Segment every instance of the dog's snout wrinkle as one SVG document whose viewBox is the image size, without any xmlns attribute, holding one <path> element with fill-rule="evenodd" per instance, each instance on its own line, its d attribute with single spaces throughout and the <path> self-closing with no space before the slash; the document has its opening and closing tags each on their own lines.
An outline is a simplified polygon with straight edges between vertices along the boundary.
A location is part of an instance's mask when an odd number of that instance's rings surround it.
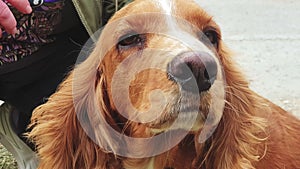
<svg viewBox="0 0 300 169">
<path fill-rule="evenodd" d="M 214 82 L 216 78 L 217 74 L 217 64 L 213 57 L 209 54 L 205 52 L 187 52 L 180 54 L 173 59 L 168 65 L 167 69 L 168 75 L 170 79 L 180 84 L 182 88 L 187 91 L 195 92 L 197 91 L 201 92 L 209 90 L 211 86 Z"/>
</svg>

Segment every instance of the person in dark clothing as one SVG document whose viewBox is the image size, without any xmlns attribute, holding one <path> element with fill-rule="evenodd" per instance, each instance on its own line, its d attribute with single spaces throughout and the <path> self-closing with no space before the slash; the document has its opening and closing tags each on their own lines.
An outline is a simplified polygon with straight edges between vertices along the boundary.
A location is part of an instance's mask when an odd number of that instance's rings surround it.
<svg viewBox="0 0 300 169">
<path fill-rule="evenodd" d="M 32 149 L 28 145 L 23 135 L 30 120 L 32 111 L 39 105 L 47 101 L 47 99 L 56 89 L 59 84 L 73 67 L 81 48 L 88 39 L 98 29 L 105 24 L 109 17 L 119 8 L 125 5 L 128 1 L 113 1 L 109 2 L 89 0 L 45 0 L 38 4 L 29 4 L 28 0 L 0 0 L 0 99 L 5 102 L 0 108 L 0 142 L 13 154 L 17 161 L 19 168 L 24 169 L 36 168 L 38 164 L 38 159 Z"/>
</svg>

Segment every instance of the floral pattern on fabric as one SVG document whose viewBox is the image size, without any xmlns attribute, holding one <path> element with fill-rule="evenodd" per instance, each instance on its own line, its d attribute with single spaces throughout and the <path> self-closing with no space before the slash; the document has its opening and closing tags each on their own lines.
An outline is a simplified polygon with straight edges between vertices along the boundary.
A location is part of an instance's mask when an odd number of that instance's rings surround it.
<svg viewBox="0 0 300 169">
<path fill-rule="evenodd" d="M 61 19 L 61 11 L 64 4 L 64 0 L 53 0 L 50 2 L 46 2 L 42 5 L 38 7 L 33 8 L 33 12 L 31 14 L 27 15 L 22 14 L 15 9 L 10 7 L 17 21 L 17 28 L 19 33 L 14 36 L 6 33 L 4 30 L 0 39 L 0 66 L 5 64 L 14 62 L 32 54 L 34 52 L 38 50 L 42 45 L 50 43 L 54 41 L 54 37 L 51 36 L 56 25 L 60 23 Z M 3 1 L 6 3 L 10 6 L 9 2 Z"/>
</svg>

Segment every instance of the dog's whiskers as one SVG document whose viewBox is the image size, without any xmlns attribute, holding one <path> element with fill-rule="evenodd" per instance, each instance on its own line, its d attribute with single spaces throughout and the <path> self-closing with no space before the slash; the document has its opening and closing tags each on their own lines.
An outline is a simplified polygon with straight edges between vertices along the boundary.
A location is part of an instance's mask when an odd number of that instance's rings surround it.
<svg viewBox="0 0 300 169">
<path fill-rule="evenodd" d="M 132 122 L 127 121 L 123 127 L 122 132 L 121 130 L 121 134 L 125 134 L 126 130 L 130 127 L 131 123 Z"/>
</svg>

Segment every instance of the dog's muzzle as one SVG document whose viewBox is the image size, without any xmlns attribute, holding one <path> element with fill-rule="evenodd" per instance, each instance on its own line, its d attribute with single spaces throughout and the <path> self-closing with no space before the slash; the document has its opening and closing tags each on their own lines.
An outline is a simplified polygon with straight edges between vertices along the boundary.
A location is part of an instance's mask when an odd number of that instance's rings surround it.
<svg viewBox="0 0 300 169">
<path fill-rule="evenodd" d="M 168 64 L 167 71 L 169 79 L 179 83 L 182 89 L 189 92 L 203 92 L 209 90 L 212 85 L 216 79 L 217 75 L 217 64 L 213 57 L 209 53 L 203 52 L 185 52 L 178 55 Z"/>
</svg>

